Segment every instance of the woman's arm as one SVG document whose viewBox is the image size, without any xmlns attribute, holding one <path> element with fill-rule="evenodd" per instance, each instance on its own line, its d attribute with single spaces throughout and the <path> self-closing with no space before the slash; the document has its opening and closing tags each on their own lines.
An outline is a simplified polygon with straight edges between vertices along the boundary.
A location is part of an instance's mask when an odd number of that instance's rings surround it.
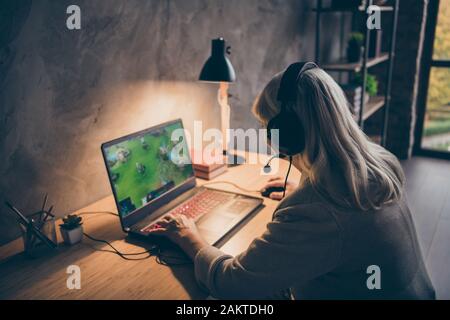
<svg viewBox="0 0 450 320">
<path fill-rule="evenodd" d="M 194 260 L 196 278 L 201 285 L 209 290 L 212 295 L 219 298 L 267 298 L 284 289 L 307 282 L 334 269 L 339 261 L 341 246 L 341 232 L 334 218 L 333 214 L 320 204 L 309 204 L 289 207 L 279 210 L 274 221 L 268 224 L 266 232 L 260 237 L 254 240 L 245 252 L 233 258 L 218 249 L 190 236 L 178 243 L 191 257 L 195 253 Z"/>
<path fill-rule="evenodd" d="M 213 296 L 220 298 L 267 298 L 280 291 L 309 281 L 334 269 L 337 265 L 339 260 L 341 247 L 341 232 L 332 215 L 322 205 L 303 205 L 286 208 L 279 211 L 274 221 L 268 224 L 266 232 L 260 237 L 254 240 L 246 251 L 234 258 L 226 255 L 216 248 L 212 247 L 204 247 L 197 255 L 195 259 L 196 276 L 198 281 L 210 291 Z"/>
</svg>

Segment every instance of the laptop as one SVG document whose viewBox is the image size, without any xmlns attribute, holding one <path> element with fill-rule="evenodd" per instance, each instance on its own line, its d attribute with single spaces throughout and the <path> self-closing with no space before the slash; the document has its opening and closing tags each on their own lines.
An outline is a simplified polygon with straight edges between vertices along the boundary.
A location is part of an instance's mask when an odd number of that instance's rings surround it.
<svg viewBox="0 0 450 320">
<path fill-rule="evenodd" d="M 228 234 L 248 216 L 262 205 L 262 198 L 205 187 L 197 186 L 181 119 L 178 119 L 104 143 L 101 148 L 109 179 L 119 215 L 122 228 L 127 233 L 140 237 L 148 237 L 151 230 L 158 227 L 157 221 L 168 214 L 179 215 L 184 215 L 195 220 L 200 233 L 209 244 L 215 245 Z"/>
</svg>

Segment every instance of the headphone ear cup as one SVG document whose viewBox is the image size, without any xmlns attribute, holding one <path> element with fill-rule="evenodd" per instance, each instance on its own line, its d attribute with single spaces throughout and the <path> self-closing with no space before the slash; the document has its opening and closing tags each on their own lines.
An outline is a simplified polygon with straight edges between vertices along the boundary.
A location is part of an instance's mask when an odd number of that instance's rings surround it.
<svg viewBox="0 0 450 320">
<path fill-rule="evenodd" d="M 279 152 L 285 155 L 290 156 L 300 153 L 304 150 L 305 146 L 305 135 L 304 128 L 301 122 L 298 117 L 294 112 L 290 111 L 285 111 L 283 108 L 283 111 L 269 121 L 267 128 L 267 136 L 270 141 L 272 136 L 271 130 L 278 130 L 278 136 L 279 138 L 278 145 L 272 141 L 271 141 L 273 148 L 278 148 Z"/>
<path fill-rule="evenodd" d="M 271 130 L 278 130 L 279 140 L 278 145 L 272 141 L 271 144 L 276 148 L 278 148 L 279 153 L 290 156 L 303 152 L 306 140 L 304 127 L 302 123 L 295 112 L 291 111 L 286 107 L 291 103 L 295 103 L 297 98 L 297 83 L 300 76 L 304 71 L 314 68 L 319 68 L 314 62 L 298 62 L 290 65 L 283 74 L 277 94 L 277 100 L 281 102 L 281 110 L 279 114 L 270 120 L 267 126 L 267 139 L 271 141 Z"/>
</svg>

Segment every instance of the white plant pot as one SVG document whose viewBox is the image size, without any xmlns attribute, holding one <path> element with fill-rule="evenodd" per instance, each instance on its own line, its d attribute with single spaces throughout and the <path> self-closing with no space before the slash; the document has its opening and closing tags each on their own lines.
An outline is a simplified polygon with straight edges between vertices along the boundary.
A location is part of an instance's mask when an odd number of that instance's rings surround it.
<svg viewBox="0 0 450 320">
<path fill-rule="evenodd" d="M 60 231 L 65 244 L 70 245 L 76 244 L 77 243 L 81 241 L 83 237 L 83 227 L 81 226 L 79 227 L 71 230 L 67 230 L 61 227 L 60 226 Z"/>
</svg>

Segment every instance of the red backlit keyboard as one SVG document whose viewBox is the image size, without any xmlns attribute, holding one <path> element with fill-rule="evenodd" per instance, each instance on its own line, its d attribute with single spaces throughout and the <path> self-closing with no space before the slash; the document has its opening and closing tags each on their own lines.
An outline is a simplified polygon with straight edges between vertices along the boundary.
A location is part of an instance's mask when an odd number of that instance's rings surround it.
<svg viewBox="0 0 450 320">
<path fill-rule="evenodd" d="M 214 209 L 219 205 L 226 202 L 234 197 L 235 195 L 208 189 L 204 189 L 206 190 L 201 191 L 191 198 L 174 209 L 167 213 L 175 216 L 179 215 L 183 215 L 189 218 L 196 220 L 202 216 L 210 212 Z M 160 228 L 160 227 L 157 223 L 153 223 L 146 227 L 141 230 L 143 232 L 149 232 L 152 230 Z"/>
</svg>

